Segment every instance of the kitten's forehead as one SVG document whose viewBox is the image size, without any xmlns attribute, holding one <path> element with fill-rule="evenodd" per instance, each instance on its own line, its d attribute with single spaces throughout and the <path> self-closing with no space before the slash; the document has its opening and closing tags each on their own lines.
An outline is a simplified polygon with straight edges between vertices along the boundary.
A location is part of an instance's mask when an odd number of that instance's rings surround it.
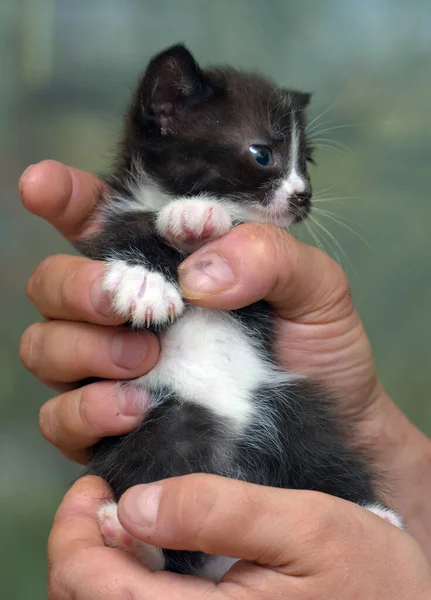
<svg viewBox="0 0 431 600">
<path fill-rule="evenodd" d="M 276 137 L 284 129 L 291 126 L 292 119 L 302 110 L 295 92 L 284 90 L 274 82 L 259 75 L 242 72 L 232 68 L 209 70 L 209 76 L 220 83 L 227 92 L 224 105 L 220 104 L 220 123 L 231 125 L 237 129 L 238 134 L 244 134 L 248 131 L 266 138 Z"/>
</svg>

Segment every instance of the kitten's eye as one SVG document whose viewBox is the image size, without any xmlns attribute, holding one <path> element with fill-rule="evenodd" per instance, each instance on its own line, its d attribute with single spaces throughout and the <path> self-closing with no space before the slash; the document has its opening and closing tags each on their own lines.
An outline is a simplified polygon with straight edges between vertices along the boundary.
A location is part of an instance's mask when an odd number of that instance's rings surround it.
<svg viewBox="0 0 431 600">
<path fill-rule="evenodd" d="M 261 145 L 252 145 L 248 148 L 253 157 L 256 162 L 260 165 L 264 167 L 269 167 L 274 165 L 274 160 L 272 151 L 269 147 Z"/>
</svg>

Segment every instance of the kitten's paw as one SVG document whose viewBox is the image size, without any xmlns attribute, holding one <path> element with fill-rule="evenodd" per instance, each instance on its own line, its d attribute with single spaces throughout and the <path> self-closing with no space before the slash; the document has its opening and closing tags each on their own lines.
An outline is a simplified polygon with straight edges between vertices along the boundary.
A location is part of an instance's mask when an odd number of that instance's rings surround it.
<svg viewBox="0 0 431 600">
<path fill-rule="evenodd" d="M 232 219 L 224 206 L 216 201 L 197 198 L 188 198 L 171 202 L 159 212 L 156 225 L 160 235 L 180 248 L 195 249 L 210 239 L 215 239 L 223 235 L 232 227 Z"/>
<path fill-rule="evenodd" d="M 392 510 L 379 504 L 374 504 L 372 505 L 367 505 L 363 507 L 380 517 L 391 524 L 401 529 L 404 529 L 403 519 L 396 513 Z"/>
<path fill-rule="evenodd" d="M 132 266 L 120 260 L 110 262 L 104 278 L 102 288 L 112 295 L 113 306 L 116 312 L 130 321 L 137 327 L 165 324 L 172 321 L 183 312 L 184 305 L 179 288 L 175 283 L 170 282 L 161 274 L 150 270 L 143 266 L 136 265 Z"/>
<path fill-rule="evenodd" d="M 155 547 L 140 541 L 129 534 L 122 526 L 118 519 L 117 512 L 117 504 L 113 502 L 109 502 L 102 506 L 98 512 L 98 520 L 101 532 L 106 546 L 120 549 L 134 555 L 152 571 L 163 570 L 165 562 L 162 551 Z"/>
</svg>

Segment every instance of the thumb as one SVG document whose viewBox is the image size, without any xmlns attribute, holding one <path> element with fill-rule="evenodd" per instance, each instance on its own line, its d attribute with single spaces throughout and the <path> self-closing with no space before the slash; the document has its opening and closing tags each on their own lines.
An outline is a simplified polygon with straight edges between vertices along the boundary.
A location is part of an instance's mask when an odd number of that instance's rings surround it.
<svg viewBox="0 0 431 600">
<path fill-rule="evenodd" d="M 346 277 L 340 266 L 323 252 L 313 247 L 303 244 L 281 229 L 272 226 L 259 224 L 245 224 L 234 228 L 226 235 L 204 246 L 185 260 L 179 267 L 179 277 L 183 296 L 197 305 L 227 310 L 237 309 L 262 299 L 267 300 L 282 318 L 304 322 L 321 323 L 340 319 L 353 311 Z"/>
<path fill-rule="evenodd" d="M 313 544 L 310 534 L 310 514 L 320 525 L 327 521 L 321 515 L 331 513 L 334 501 L 331 497 L 314 492 L 269 488 L 212 475 L 193 474 L 135 487 L 126 491 L 119 502 L 118 515 L 122 525 L 135 537 L 156 546 L 170 549 L 199 551 L 209 554 L 243 559 L 275 567 L 290 565 L 289 574 L 293 574 L 293 563 L 309 563 Z M 340 508 L 336 506 L 336 515 L 340 517 Z"/>
</svg>

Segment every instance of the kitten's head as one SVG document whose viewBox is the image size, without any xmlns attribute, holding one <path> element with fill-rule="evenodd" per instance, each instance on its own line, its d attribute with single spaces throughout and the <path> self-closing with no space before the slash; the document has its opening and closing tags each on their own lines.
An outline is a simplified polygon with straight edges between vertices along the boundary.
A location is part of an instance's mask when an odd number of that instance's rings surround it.
<svg viewBox="0 0 431 600">
<path fill-rule="evenodd" d="M 240 220 L 249 221 L 269 222 L 285 227 L 304 218 L 310 210 L 311 186 L 306 164 L 311 158 L 305 132 L 305 109 L 309 101 L 309 94 L 283 90 L 270 81 L 255 74 L 246 74 L 231 68 L 213 68 L 202 70 L 185 46 L 177 45 L 159 54 L 152 59 L 139 85 L 128 114 L 125 140 L 123 144 L 121 169 L 143 171 L 167 193 L 184 196 L 207 192 L 237 204 Z"/>
</svg>

